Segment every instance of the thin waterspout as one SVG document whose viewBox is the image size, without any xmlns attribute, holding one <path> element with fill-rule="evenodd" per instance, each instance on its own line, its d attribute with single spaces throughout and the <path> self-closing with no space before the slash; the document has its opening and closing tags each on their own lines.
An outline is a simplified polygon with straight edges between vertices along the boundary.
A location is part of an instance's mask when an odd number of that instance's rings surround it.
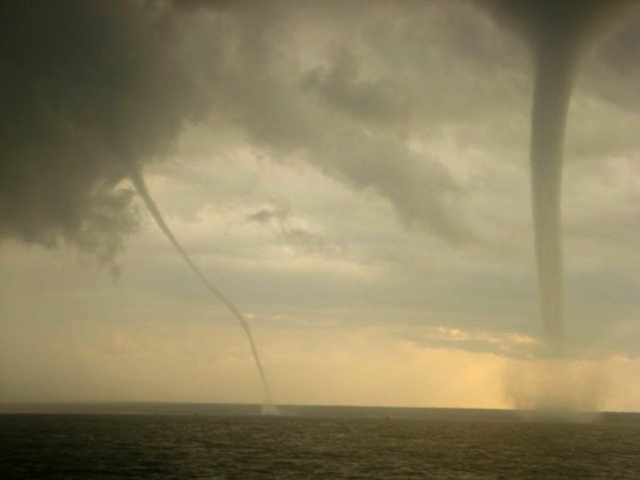
<svg viewBox="0 0 640 480">
<path fill-rule="evenodd" d="M 195 263 L 181 245 L 165 221 L 161 213 L 150 194 L 143 177 L 138 168 L 132 162 L 128 162 L 130 177 L 137 191 L 140 196 L 159 227 L 185 262 L 190 269 L 201 281 L 212 294 L 222 302 L 235 317 L 244 331 L 250 346 L 253 358 L 257 367 L 262 384 L 264 393 L 264 400 L 263 404 L 266 406 L 274 406 L 272 399 L 271 391 L 251 330 L 245 317 L 238 309 L 205 275 Z"/>
</svg>

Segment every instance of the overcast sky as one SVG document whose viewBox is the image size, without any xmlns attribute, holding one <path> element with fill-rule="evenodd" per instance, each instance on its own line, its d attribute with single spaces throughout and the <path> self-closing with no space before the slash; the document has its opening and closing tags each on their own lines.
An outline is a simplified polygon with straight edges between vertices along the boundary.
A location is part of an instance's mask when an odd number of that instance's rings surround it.
<svg viewBox="0 0 640 480">
<path fill-rule="evenodd" d="M 539 373 L 542 330 L 534 265 L 528 158 L 532 71 L 530 50 L 517 33 L 472 2 L 355 2 L 339 8 L 335 2 L 268 2 L 235 7 L 232 2 L 190 2 L 140 13 L 122 27 L 130 6 L 114 9 L 71 5 L 61 16 L 108 25 L 90 37 L 100 44 L 78 55 L 105 55 L 119 26 L 126 34 L 123 51 L 131 50 L 138 87 L 113 119 L 138 148 L 150 192 L 185 249 L 249 319 L 277 403 L 479 407 L 529 406 L 532 384 L 554 382 Z M 23 143 L 71 160 L 39 177 L 42 184 L 60 182 L 60 187 L 38 197 L 31 177 L 2 197 L 0 259 L 0 401 L 125 400 L 228 402 L 261 402 L 261 387 L 244 334 L 228 311 L 206 291 L 184 264 L 136 197 L 106 241 L 99 210 L 63 210 L 82 220 L 58 224 L 39 214 L 60 198 L 91 198 L 96 192 L 123 197 L 132 185 L 120 176 L 103 183 L 103 169 L 80 169 L 79 164 L 108 164 L 106 149 L 95 147 L 93 116 L 71 103 L 55 148 L 26 134 Z M 569 395 L 580 407 L 640 411 L 640 46 L 640 20 L 603 40 L 583 62 L 570 108 L 563 189 L 567 341 L 572 360 L 566 363 Z M 62 97 L 121 102 L 88 86 L 83 92 L 71 82 Z M 157 40 L 145 29 L 163 13 L 171 20 L 168 34 Z M 92 22 L 68 33 L 82 39 Z M 14 180 L 5 160 L 2 173 Z"/>
</svg>

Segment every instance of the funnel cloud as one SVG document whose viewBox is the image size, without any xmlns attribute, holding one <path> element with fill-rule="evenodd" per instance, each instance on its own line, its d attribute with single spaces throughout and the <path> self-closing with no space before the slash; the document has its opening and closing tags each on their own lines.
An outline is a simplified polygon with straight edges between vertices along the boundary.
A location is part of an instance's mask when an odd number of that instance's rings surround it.
<svg viewBox="0 0 640 480">
<path fill-rule="evenodd" d="M 244 316 L 238 309 L 207 277 L 190 257 L 179 242 L 165 221 L 160 211 L 153 200 L 148 190 L 141 173 L 136 169 L 134 165 L 131 165 L 130 172 L 130 177 L 143 201 L 159 227 L 190 269 L 201 281 L 206 287 L 219 301 L 223 303 L 234 316 L 244 331 L 251 349 L 252 355 L 261 380 L 264 391 L 264 406 L 274 409 L 271 391 L 251 330 L 247 321 Z"/>
<path fill-rule="evenodd" d="M 519 27 L 523 27 L 534 56 L 534 87 L 531 118 L 531 146 L 530 150 L 532 205 L 539 291 L 545 338 L 552 352 L 559 353 L 564 338 L 564 304 L 561 199 L 564 142 L 568 111 L 577 70 L 581 59 L 605 31 L 612 28 L 634 5 L 628 0 L 616 1 L 560 2 L 543 0 L 504 2 L 497 5 L 498 16 L 505 15 Z"/>
</svg>

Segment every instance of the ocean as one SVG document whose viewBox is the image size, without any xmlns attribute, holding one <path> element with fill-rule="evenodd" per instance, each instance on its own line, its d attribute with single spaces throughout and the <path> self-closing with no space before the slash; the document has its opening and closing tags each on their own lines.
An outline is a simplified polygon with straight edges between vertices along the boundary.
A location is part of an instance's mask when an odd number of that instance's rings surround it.
<svg viewBox="0 0 640 480">
<path fill-rule="evenodd" d="M 0 417 L 0 478 L 67 479 L 119 478 L 280 479 L 412 479 L 640 479 L 640 414 L 603 414 L 573 418 L 569 421 L 553 417 L 531 417 L 516 411 L 337 407 L 280 407 L 281 415 L 261 415 L 258 405 L 153 404 L 123 404 L 30 405 L 4 405 Z"/>
</svg>

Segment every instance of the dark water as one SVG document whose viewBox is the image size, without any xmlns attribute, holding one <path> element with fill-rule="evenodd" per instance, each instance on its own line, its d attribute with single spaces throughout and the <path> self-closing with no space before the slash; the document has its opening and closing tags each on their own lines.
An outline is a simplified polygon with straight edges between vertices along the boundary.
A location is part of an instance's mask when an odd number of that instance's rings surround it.
<svg viewBox="0 0 640 480">
<path fill-rule="evenodd" d="M 289 409 L 290 415 L 275 417 L 250 415 L 240 407 L 237 411 L 203 415 L 113 414 L 0 414 L 0 478 L 291 478 L 362 478 L 511 479 L 598 478 L 607 479 L 640 478 L 640 424 L 626 421 L 623 416 L 586 423 L 524 421 L 509 412 L 453 411 L 406 411 L 403 418 L 390 418 L 355 409 L 317 410 Z"/>
</svg>

